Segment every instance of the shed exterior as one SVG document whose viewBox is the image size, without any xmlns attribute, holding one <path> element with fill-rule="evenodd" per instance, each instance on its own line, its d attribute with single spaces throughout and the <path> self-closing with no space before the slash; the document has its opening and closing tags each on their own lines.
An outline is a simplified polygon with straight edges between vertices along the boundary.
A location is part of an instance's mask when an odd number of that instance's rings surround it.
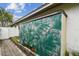
<svg viewBox="0 0 79 59">
<path fill-rule="evenodd" d="M 53 5 L 53 4 L 49 7 L 51 8 L 48 8 L 44 10 L 43 10 L 40 12 L 28 17 L 29 18 L 24 18 L 24 20 L 20 22 L 15 24 L 17 26 L 21 26 L 21 24 L 25 21 L 30 20 L 35 18 L 42 17 L 42 16 L 50 14 L 57 10 L 64 10 L 68 17 L 67 18 L 67 22 L 66 27 L 67 25 L 66 30 L 66 41 L 67 49 L 66 47 L 67 51 L 69 51 L 70 52 L 75 51 L 79 52 L 79 21 L 78 23 L 79 19 L 79 15 L 78 17 L 79 13 L 79 4 L 75 3 L 77 4 L 73 3 L 75 4 L 68 4 L 64 3 L 66 4 L 59 4 Z"/>
</svg>

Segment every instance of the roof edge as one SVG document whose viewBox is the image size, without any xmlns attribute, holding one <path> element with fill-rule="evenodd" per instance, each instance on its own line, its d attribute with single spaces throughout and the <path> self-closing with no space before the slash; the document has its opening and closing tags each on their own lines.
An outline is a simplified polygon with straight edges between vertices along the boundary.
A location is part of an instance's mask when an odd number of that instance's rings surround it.
<svg viewBox="0 0 79 59">
<path fill-rule="evenodd" d="M 34 10 L 28 14 L 24 16 L 19 19 L 17 20 L 19 21 L 15 21 L 12 25 L 13 25 L 21 21 L 26 18 L 30 17 L 31 16 L 44 9 L 45 8 L 49 7 L 51 5 L 55 3 L 49 3 L 51 4 L 47 3 L 46 3 L 44 4 L 38 8 Z"/>
</svg>

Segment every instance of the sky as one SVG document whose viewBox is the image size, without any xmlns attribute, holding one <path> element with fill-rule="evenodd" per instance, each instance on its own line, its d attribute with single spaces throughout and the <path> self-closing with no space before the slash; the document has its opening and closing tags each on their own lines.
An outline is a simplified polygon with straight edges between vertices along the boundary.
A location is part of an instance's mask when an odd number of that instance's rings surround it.
<svg viewBox="0 0 79 59">
<path fill-rule="evenodd" d="M 42 5 L 42 3 L 0 3 L 0 7 L 5 8 L 5 10 L 13 14 L 13 22 L 14 22 L 25 15 L 26 15 L 32 11 L 36 9 Z"/>
</svg>

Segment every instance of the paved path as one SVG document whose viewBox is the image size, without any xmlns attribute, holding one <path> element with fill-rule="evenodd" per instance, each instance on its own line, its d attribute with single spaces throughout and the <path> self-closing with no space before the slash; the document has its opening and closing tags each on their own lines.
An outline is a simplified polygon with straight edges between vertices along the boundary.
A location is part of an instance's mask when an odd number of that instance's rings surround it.
<svg viewBox="0 0 79 59">
<path fill-rule="evenodd" d="M 0 55 L 3 56 L 25 56 L 25 54 L 14 44 L 11 40 L 7 39 L 8 40 L 0 41 Z"/>
</svg>

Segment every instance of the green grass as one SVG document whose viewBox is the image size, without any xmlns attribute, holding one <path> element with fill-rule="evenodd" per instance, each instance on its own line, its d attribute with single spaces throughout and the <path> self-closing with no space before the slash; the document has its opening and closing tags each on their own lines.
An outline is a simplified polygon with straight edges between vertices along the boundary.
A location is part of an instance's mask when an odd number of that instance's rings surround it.
<svg viewBox="0 0 79 59">
<path fill-rule="evenodd" d="M 69 56 L 69 52 L 67 50 L 65 53 L 65 56 Z"/>
<path fill-rule="evenodd" d="M 16 37 L 11 37 L 12 41 L 14 41 L 16 43 L 20 43 L 20 40 L 18 36 L 14 36 Z"/>
<path fill-rule="evenodd" d="M 72 54 L 74 56 L 79 56 L 79 52 L 73 51 Z"/>
</svg>

